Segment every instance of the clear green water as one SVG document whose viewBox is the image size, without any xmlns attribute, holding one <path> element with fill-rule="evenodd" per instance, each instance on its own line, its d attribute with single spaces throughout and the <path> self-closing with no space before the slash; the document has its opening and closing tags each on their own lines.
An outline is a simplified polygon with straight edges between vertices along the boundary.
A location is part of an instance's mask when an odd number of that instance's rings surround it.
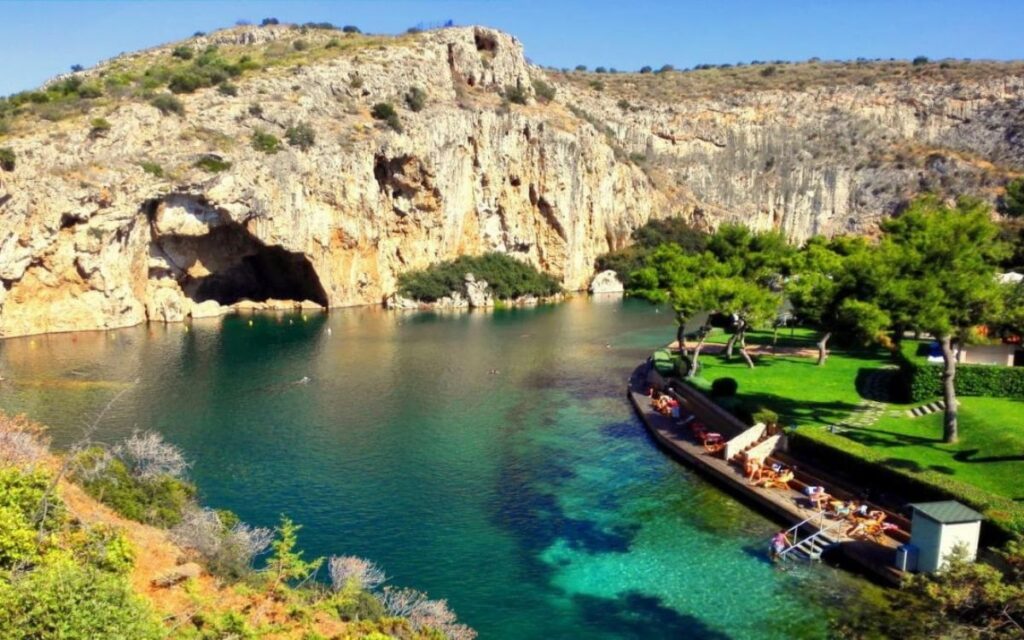
<svg viewBox="0 0 1024 640">
<path fill-rule="evenodd" d="M 112 442 L 138 428 L 157 429 L 195 460 L 191 473 L 208 505 L 232 509 L 248 522 L 271 527 L 284 512 L 304 526 L 299 541 L 309 554 L 353 553 L 379 561 L 398 585 L 412 586 L 449 600 L 462 619 L 489 639 L 576 638 L 764 638 L 827 637 L 826 610 L 854 601 L 867 586 L 826 566 L 779 571 L 763 559 L 764 543 L 777 527 L 664 455 L 649 440 L 625 399 L 624 384 L 633 367 L 674 332 L 670 316 L 642 303 L 575 300 L 554 307 L 454 315 L 400 315 L 377 309 L 342 310 L 326 316 L 257 316 L 252 323 L 237 317 L 195 324 L 25 338 L 0 342 L 0 408 L 24 412 L 50 425 L 58 444 L 70 441 L 117 391 L 137 379 L 101 426 L 100 438 Z"/>
</svg>

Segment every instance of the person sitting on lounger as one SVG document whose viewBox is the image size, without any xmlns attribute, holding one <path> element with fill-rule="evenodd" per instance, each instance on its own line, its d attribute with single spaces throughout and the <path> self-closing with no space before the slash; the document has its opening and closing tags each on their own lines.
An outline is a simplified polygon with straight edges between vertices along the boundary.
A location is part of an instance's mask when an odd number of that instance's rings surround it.
<svg viewBox="0 0 1024 640">
<path fill-rule="evenodd" d="M 745 459 L 744 468 L 745 476 L 752 481 L 761 477 L 762 461 L 755 457 L 749 457 Z"/>
<path fill-rule="evenodd" d="M 805 486 L 804 492 L 807 496 L 810 504 L 819 510 L 821 510 L 823 506 L 831 497 L 822 486 Z"/>
</svg>

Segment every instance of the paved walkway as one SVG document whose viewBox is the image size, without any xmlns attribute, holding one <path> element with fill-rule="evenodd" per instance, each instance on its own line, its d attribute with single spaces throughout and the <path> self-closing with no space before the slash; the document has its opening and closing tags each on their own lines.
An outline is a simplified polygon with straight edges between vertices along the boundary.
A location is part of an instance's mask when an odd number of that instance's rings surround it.
<svg viewBox="0 0 1024 640">
<path fill-rule="evenodd" d="M 892 395 L 892 389 L 898 374 L 898 368 L 894 365 L 887 365 L 881 368 L 873 370 L 866 376 L 861 389 L 859 389 L 862 399 L 856 408 L 842 421 L 830 428 L 835 432 L 841 432 L 847 428 L 870 428 L 890 409 L 889 401 Z"/>
</svg>

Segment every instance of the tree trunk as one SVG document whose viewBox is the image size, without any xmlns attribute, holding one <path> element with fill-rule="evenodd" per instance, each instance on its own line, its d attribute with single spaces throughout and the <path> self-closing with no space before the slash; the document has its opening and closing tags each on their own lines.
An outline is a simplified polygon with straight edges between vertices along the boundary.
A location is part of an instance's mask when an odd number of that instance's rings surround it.
<svg viewBox="0 0 1024 640">
<path fill-rule="evenodd" d="M 685 317 L 681 315 L 677 314 L 677 327 L 676 338 L 678 346 L 678 351 L 680 354 L 684 353 L 685 335 Z"/>
<path fill-rule="evenodd" d="M 735 343 L 739 334 L 737 330 L 737 332 L 730 336 L 727 342 L 725 347 L 727 360 L 731 360 L 733 356 L 733 352 Z"/>
<path fill-rule="evenodd" d="M 755 365 L 751 357 L 747 351 L 745 341 L 746 323 L 742 322 L 740 327 L 736 335 L 740 353 L 750 369 L 756 366 Z"/>
<path fill-rule="evenodd" d="M 828 352 L 827 351 L 827 343 L 831 336 L 831 331 L 826 331 L 817 344 L 819 354 L 817 363 L 820 367 L 824 365 L 827 359 Z"/>
<path fill-rule="evenodd" d="M 945 405 L 945 410 L 943 428 L 943 442 L 948 443 L 956 443 L 958 439 L 958 411 L 955 388 L 956 358 L 951 342 L 951 336 L 947 334 L 940 337 L 940 341 L 944 363 L 944 369 L 942 375 L 943 392 Z"/>
<path fill-rule="evenodd" d="M 703 327 L 698 341 L 693 352 L 690 369 L 686 377 L 694 377 L 697 373 L 699 369 L 699 356 L 707 336 L 710 332 L 710 327 Z"/>
</svg>

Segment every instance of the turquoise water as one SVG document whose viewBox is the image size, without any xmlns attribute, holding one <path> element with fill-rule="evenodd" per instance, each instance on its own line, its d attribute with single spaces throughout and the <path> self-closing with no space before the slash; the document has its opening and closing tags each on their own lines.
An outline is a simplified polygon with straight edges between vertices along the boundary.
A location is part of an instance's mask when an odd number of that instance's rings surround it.
<svg viewBox="0 0 1024 640">
<path fill-rule="evenodd" d="M 484 638 L 762 638 L 827 637 L 826 610 L 855 598 L 864 585 L 827 567 L 776 569 L 764 560 L 763 548 L 776 526 L 665 456 L 646 435 L 625 399 L 625 382 L 634 366 L 673 334 L 672 316 L 640 302 L 572 300 L 558 306 L 468 314 L 399 314 L 368 308 L 313 315 L 234 317 L 185 325 L 141 327 L 119 331 L 45 336 L 0 342 L 0 405 L 8 412 L 22 411 L 50 425 L 57 444 L 70 442 L 116 392 L 129 388 L 99 427 L 99 439 L 112 442 L 138 428 L 156 429 L 187 452 L 205 504 L 234 510 L 248 522 L 271 527 L 283 513 L 303 525 L 299 542 L 310 555 L 354 554 L 374 559 L 386 569 L 394 584 L 414 587 L 446 600 Z"/>
</svg>

